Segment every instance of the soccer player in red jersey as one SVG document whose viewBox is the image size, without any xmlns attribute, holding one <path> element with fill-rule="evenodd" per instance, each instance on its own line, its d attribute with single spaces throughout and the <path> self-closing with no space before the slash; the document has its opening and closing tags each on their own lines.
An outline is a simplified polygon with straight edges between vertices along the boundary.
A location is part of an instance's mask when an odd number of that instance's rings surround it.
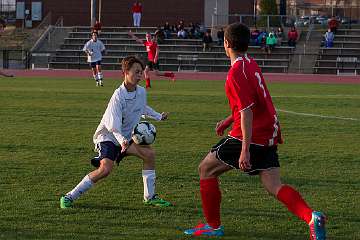
<svg viewBox="0 0 360 240">
<path fill-rule="evenodd" d="M 145 45 L 148 56 L 148 61 L 144 72 L 146 83 L 146 89 L 151 88 L 150 78 L 149 71 L 154 71 L 157 76 L 162 76 L 169 77 L 173 82 L 175 79 L 175 74 L 172 72 L 164 72 L 164 73 L 159 71 L 159 63 L 158 59 L 159 55 L 159 48 L 157 44 L 155 39 L 152 38 L 150 33 L 146 33 L 146 41 L 141 40 L 134 35 L 131 31 L 129 31 L 129 35 L 135 40 L 139 43 Z"/>
<path fill-rule="evenodd" d="M 200 190 L 203 210 L 207 223 L 199 225 L 191 229 L 185 230 L 185 234 L 192 235 L 220 236 L 224 235 L 224 228 L 221 224 L 220 215 L 221 194 L 218 181 L 220 175 L 232 169 L 239 169 L 250 175 L 259 175 L 262 184 L 267 191 L 281 202 L 294 214 L 310 226 L 310 239 L 315 240 L 322 240 L 326 238 L 325 227 L 325 217 L 321 212 L 313 211 L 294 188 L 281 182 L 277 149 L 277 145 L 282 143 L 280 127 L 276 111 L 260 69 L 255 61 L 246 54 L 250 38 L 250 32 L 248 27 L 239 23 L 235 23 L 228 26 L 225 31 L 224 46 L 226 54 L 231 59 L 231 67 L 228 73 L 225 88 L 231 111 L 231 115 L 216 124 L 216 134 L 222 136 L 228 127 L 233 124 L 228 136 L 219 141 L 202 161 L 199 166 L 200 182 Z"/>
</svg>

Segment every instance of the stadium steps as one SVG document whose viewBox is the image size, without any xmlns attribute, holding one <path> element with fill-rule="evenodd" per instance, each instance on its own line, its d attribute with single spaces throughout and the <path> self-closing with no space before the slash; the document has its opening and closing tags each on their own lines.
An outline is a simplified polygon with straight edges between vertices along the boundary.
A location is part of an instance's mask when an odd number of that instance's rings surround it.
<svg viewBox="0 0 360 240">
<path fill-rule="evenodd" d="M 167 39 L 159 45 L 160 49 L 160 70 L 170 70 L 175 71 L 179 70 L 179 65 L 181 65 L 180 70 L 207 71 L 228 71 L 230 63 L 225 54 L 222 46 L 214 45 L 210 51 L 202 52 L 202 39 L 180 39 L 174 38 L 172 39 Z M 138 29 L 130 28 L 103 28 L 99 36 L 107 48 L 107 52 L 103 60 L 103 69 L 119 69 L 119 62 L 124 57 L 128 55 L 136 55 L 146 61 L 146 54 L 144 46 L 131 39 L 127 32 L 131 29 L 140 39 L 144 39 L 146 32 L 153 31 L 157 28 L 142 28 Z M 85 43 L 90 38 L 89 27 L 74 27 L 64 39 L 64 43 L 56 50 L 54 55 L 50 60 L 50 68 L 69 68 L 73 69 L 84 68 L 88 68 L 88 63 L 86 63 L 86 57 L 82 50 Z M 284 46 L 276 47 L 271 55 L 267 54 L 257 46 L 249 46 L 249 54 L 257 60 L 265 72 L 287 72 L 289 65 L 290 57 L 293 51 L 292 47 Z M 197 61 L 178 61 L 178 55 L 197 55 Z"/>
<path fill-rule="evenodd" d="M 334 46 L 331 48 L 325 48 L 323 47 L 319 49 L 317 58 L 313 68 L 313 73 L 324 74 L 335 74 L 339 73 L 350 74 L 360 73 L 360 31 L 359 27 L 354 29 L 338 29 L 334 39 Z M 358 62 L 347 62 L 348 60 L 356 58 Z"/>
</svg>

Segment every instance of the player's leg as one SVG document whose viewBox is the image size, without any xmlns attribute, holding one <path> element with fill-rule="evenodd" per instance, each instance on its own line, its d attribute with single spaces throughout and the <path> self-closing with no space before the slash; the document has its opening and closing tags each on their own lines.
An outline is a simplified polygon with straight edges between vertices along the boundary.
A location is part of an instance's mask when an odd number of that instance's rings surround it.
<svg viewBox="0 0 360 240">
<path fill-rule="evenodd" d="M 100 155 L 92 159 L 92 164 L 98 168 L 88 174 L 81 180 L 79 184 L 74 187 L 70 192 L 61 197 L 60 202 L 60 208 L 67 208 L 72 207 L 73 201 L 80 197 L 80 195 L 84 193 L 90 189 L 95 183 L 109 175 L 113 168 L 114 162 L 119 154 L 120 148 L 111 142 L 102 142 L 97 145 L 97 149 Z"/>
<path fill-rule="evenodd" d="M 99 86 L 99 81 L 97 72 L 96 63 L 90 63 L 91 70 L 93 75 L 93 77 L 96 82 L 96 86 Z"/>
<path fill-rule="evenodd" d="M 95 183 L 104 178 L 108 176 L 113 168 L 114 162 L 115 161 L 105 158 L 100 161 L 100 167 L 86 175 L 73 189 L 64 196 L 61 197 L 60 202 L 60 207 L 63 208 L 67 208 L 72 207 L 73 201 L 74 201 L 79 198 L 82 194 L 89 190 Z"/>
<path fill-rule="evenodd" d="M 299 192 L 290 186 L 282 184 L 280 178 L 280 168 L 275 168 L 267 170 L 260 172 L 260 178 L 262 183 L 264 187 L 268 192 L 274 196 L 288 208 L 290 212 L 291 212 L 304 221 L 309 225 L 310 229 L 310 238 L 316 240 L 321 240 L 326 239 L 325 226 L 325 217 L 322 213 L 314 211 L 311 209 L 302 197 Z"/>
<path fill-rule="evenodd" d="M 96 64 L 97 75 L 100 86 L 103 86 L 103 76 L 101 64 L 101 61 L 98 61 Z"/>
<path fill-rule="evenodd" d="M 143 160 L 143 168 L 142 173 L 144 188 L 144 203 L 147 205 L 151 205 L 165 207 L 173 205 L 156 195 L 155 182 L 156 182 L 155 163 L 155 151 L 150 146 L 144 145 L 140 145 L 133 143 L 129 147 L 126 151 L 127 156 L 128 155 L 136 156 Z"/>
<path fill-rule="evenodd" d="M 152 63 L 150 62 L 148 62 L 145 68 L 144 73 L 146 84 L 146 88 L 148 88 L 146 89 L 151 88 L 150 77 L 150 71 L 151 69 L 149 65 Z"/>
<path fill-rule="evenodd" d="M 190 235 L 196 235 L 221 236 L 224 234 L 224 230 L 221 224 L 220 216 L 221 194 L 219 185 L 218 178 L 221 174 L 230 170 L 234 168 L 217 159 L 217 154 L 214 150 L 214 152 L 209 152 L 207 156 L 202 160 L 199 166 L 200 184 L 200 189 L 202 204 L 203 213 L 207 222 L 205 225 L 201 223 L 193 228 L 184 231 L 185 234 Z"/>
<path fill-rule="evenodd" d="M 169 78 L 173 81 L 175 81 L 175 75 L 174 73 L 169 71 L 165 72 L 163 72 L 159 71 L 159 61 L 156 61 L 158 62 L 153 65 L 155 75 L 160 76 L 168 77 Z"/>
</svg>

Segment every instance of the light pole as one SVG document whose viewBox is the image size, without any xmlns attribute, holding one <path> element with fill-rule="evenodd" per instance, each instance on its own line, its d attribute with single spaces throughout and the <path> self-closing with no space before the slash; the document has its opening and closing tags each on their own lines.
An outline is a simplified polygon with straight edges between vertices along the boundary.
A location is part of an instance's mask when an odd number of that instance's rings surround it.
<svg viewBox="0 0 360 240">
<path fill-rule="evenodd" d="M 96 0 L 91 0 L 91 27 L 93 27 L 95 23 L 96 17 Z"/>
</svg>

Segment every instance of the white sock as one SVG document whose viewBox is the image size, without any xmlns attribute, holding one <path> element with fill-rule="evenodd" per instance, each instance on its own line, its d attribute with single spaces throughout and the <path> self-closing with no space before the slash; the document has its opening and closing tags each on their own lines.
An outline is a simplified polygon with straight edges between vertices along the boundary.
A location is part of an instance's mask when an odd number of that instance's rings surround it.
<svg viewBox="0 0 360 240">
<path fill-rule="evenodd" d="M 102 80 L 103 78 L 103 76 L 102 72 L 98 72 L 98 74 L 97 75 L 99 80 Z"/>
<path fill-rule="evenodd" d="M 145 201 L 151 199 L 155 194 L 155 181 L 156 177 L 155 170 L 142 170 L 142 174 L 144 187 L 144 199 Z"/>
<path fill-rule="evenodd" d="M 93 186 L 93 183 L 87 174 L 76 187 L 71 191 L 66 194 L 66 196 L 70 196 L 72 200 L 75 200 L 80 197 L 80 195 L 84 193 L 88 190 Z"/>
</svg>

